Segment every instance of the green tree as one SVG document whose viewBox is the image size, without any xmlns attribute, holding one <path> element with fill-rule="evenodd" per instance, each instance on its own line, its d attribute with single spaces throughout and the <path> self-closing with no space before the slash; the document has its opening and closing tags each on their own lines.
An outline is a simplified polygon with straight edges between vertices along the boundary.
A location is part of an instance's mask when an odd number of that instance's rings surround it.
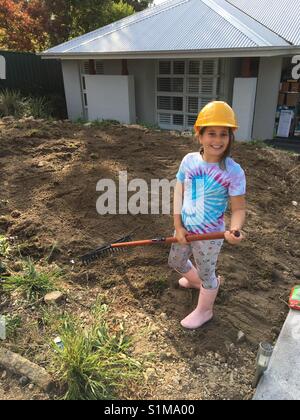
<svg viewBox="0 0 300 420">
<path fill-rule="evenodd" d="M 130 15 L 152 4 L 153 0 L 18 0 L 0 0 L 0 48 L 4 49 L 22 51 L 41 51 L 59 44 L 99 28 Z"/>
<path fill-rule="evenodd" d="M 136 12 L 142 11 L 143 10 L 147 8 L 152 5 L 154 0 L 126 0 L 126 4 L 127 3 L 133 7 Z"/>
</svg>

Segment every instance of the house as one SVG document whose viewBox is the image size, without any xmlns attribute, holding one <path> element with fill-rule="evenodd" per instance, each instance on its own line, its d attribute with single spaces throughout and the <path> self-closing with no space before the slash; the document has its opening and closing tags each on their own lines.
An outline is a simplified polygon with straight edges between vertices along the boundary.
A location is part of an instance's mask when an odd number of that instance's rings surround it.
<svg viewBox="0 0 300 420">
<path fill-rule="evenodd" d="M 184 130 L 191 129 L 199 110 L 211 100 L 224 100 L 233 105 L 238 115 L 240 125 L 238 139 L 260 139 L 273 138 L 279 113 L 283 106 L 292 111 L 294 128 L 298 121 L 299 106 L 299 83 L 292 79 L 293 70 L 300 50 L 300 0 L 170 0 L 50 49 L 41 54 L 43 58 L 61 59 L 69 118 L 104 119 L 115 119 L 127 123 L 137 122 L 158 125 L 162 128 Z"/>
</svg>

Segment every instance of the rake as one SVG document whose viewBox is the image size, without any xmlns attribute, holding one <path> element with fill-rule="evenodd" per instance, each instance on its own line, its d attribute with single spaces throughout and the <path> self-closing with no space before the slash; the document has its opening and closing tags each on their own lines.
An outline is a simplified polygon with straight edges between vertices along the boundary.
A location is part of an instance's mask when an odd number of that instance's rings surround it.
<svg viewBox="0 0 300 420">
<path fill-rule="evenodd" d="M 136 241 L 132 241 L 131 233 L 130 235 L 125 236 L 110 244 L 106 244 L 102 246 L 97 248 L 90 252 L 80 257 L 82 264 L 86 266 L 98 259 L 104 258 L 109 256 L 115 253 L 121 252 L 131 247 L 145 246 L 159 244 L 170 244 L 178 242 L 175 237 L 159 237 L 151 239 L 142 240 Z M 206 240 L 225 239 L 225 232 L 212 232 L 214 233 L 200 234 L 191 234 L 186 236 L 187 242 Z M 236 237 L 240 236 L 240 231 L 232 231 Z"/>
</svg>

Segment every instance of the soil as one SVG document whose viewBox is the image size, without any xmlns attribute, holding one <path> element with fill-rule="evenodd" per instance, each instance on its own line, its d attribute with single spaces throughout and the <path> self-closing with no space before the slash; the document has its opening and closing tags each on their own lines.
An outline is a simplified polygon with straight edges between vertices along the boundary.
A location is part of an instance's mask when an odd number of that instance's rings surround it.
<svg viewBox="0 0 300 420">
<path fill-rule="evenodd" d="M 298 282 L 294 272 L 299 271 L 300 243 L 300 172 L 298 155 L 255 144 L 236 143 L 232 156 L 245 169 L 247 180 L 247 219 L 244 229 L 246 239 L 238 248 L 225 243 L 218 262 L 218 273 L 225 279 L 217 300 L 214 320 L 198 331 L 184 331 L 179 322 L 192 310 L 197 300 L 197 291 L 178 288 L 179 275 L 167 267 L 168 248 L 160 245 L 136 249 L 128 253 L 115 255 L 86 267 L 76 263 L 73 267 L 69 260 L 106 242 L 110 242 L 135 230 L 134 240 L 172 234 L 172 215 L 98 215 L 95 204 L 100 193 L 96 191 L 97 182 L 104 177 L 118 180 L 119 171 L 128 170 L 128 179 L 139 178 L 146 180 L 149 186 L 151 178 L 172 180 L 184 155 L 199 148 L 196 142 L 190 135 L 150 129 L 139 126 L 110 125 L 106 127 L 93 127 L 74 124 L 68 121 L 18 120 L 4 118 L 0 123 L 0 162 L 1 180 L 0 203 L 0 233 L 10 236 L 19 245 L 23 256 L 30 256 L 36 260 L 49 259 L 68 271 L 68 287 L 71 295 L 81 306 L 74 306 L 74 312 L 80 310 L 83 318 L 88 311 L 85 307 L 94 302 L 98 295 L 104 296 L 116 319 L 124 320 L 128 331 L 134 336 L 136 356 L 152 353 L 153 360 L 144 373 L 145 384 L 134 385 L 123 394 L 125 398 L 148 399 L 250 399 L 253 395 L 251 384 L 254 375 L 256 351 L 260 341 L 276 341 L 288 311 L 287 302 L 291 288 Z M 30 398 L 30 391 L 10 392 L 0 380 L 0 399 Z M 246 339 L 238 344 L 237 337 L 241 330 Z"/>
</svg>

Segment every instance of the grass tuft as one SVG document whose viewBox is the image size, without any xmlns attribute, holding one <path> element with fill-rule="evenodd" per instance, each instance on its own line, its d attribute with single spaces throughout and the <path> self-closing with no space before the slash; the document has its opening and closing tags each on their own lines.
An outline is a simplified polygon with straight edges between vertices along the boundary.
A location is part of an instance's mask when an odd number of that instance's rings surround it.
<svg viewBox="0 0 300 420">
<path fill-rule="evenodd" d="M 119 389 L 124 387 L 129 380 L 138 379 L 142 364 L 130 356 L 130 349 L 131 343 L 129 339 L 125 334 L 123 325 L 120 323 L 117 329 L 114 325 L 114 331 L 110 331 L 108 325 L 104 319 L 104 315 L 107 310 L 106 305 L 102 305 L 94 310 L 94 322 L 88 327 L 84 329 L 79 320 L 73 319 L 66 319 L 60 331 L 60 336 L 63 344 L 63 348 L 55 347 L 53 363 L 53 366 L 60 382 L 67 386 L 67 391 L 63 399 L 70 400 L 98 400 L 115 399 Z"/>
<path fill-rule="evenodd" d="M 56 283 L 58 279 L 61 275 L 61 271 L 57 270 L 53 271 L 38 271 L 30 258 L 25 262 L 25 266 L 23 270 L 20 274 L 10 276 L 6 278 L 2 278 L 2 287 L 5 292 L 19 291 L 30 301 L 37 300 L 41 298 L 46 294 L 57 289 Z"/>
</svg>

